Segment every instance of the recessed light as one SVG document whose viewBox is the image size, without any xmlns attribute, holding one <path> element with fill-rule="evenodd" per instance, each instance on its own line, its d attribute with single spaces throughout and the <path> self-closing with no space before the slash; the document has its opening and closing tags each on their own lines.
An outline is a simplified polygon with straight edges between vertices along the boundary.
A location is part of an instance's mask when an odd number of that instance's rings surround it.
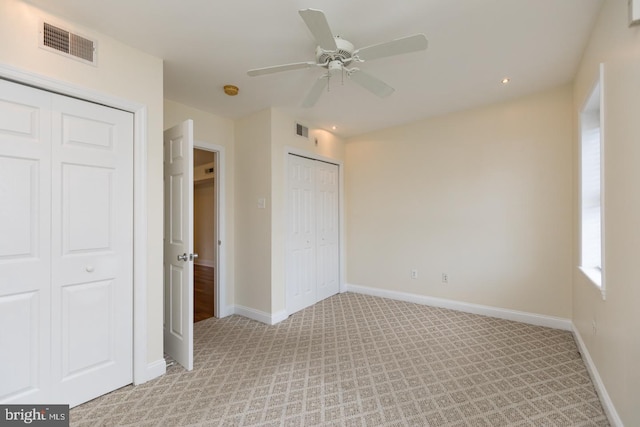
<svg viewBox="0 0 640 427">
<path fill-rule="evenodd" d="M 507 84 L 509 83 L 511 79 L 507 77 L 506 77 L 502 79 L 501 82 L 503 84 Z"/>
<path fill-rule="evenodd" d="M 335 126 L 336 125 L 332 126 L 332 130 L 336 130 L 338 128 Z"/>
</svg>

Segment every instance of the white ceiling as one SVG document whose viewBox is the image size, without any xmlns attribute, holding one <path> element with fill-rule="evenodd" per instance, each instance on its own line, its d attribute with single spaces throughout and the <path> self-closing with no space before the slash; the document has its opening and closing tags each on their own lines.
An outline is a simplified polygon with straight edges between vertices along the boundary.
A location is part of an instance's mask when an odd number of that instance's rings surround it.
<svg viewBox="0 0 640 427">
<path fill-rule="evenodd" d="M 164 59 L 164 97 L 228 118 L 238 118 L 271 106 L 282 109 L 302 123 L 327 129 L 337 125 L 336 133 L 345 137 L 453 111 L 496 102 L 557 86 L 571 81 L 603 0 L 398 0 L 391 2 L 384 0 L 119 0 L 98 1 L 77 0 L 27 0 L 32 4 L 70 21 L 111 36 L 129 45 Z M 362 63 L 358 66 L 397 89 L 389 98 L 380 99 L 351 82 L 332 81 L 330 93 L 324 93 L 317 105 L 306 110 L 299 105 L 322 70 L 315 68 L 254 77 L 246 76 L 249 69 L 294 62 L 314 61 L 315 41 L 297 12 L 304 7 L 323 10 L 334 33 L 361 47 L 417 33 L 424 33 L 429 41 L 429 50 Z M 224 95 L 221 87 L 226 84 L 238 85 L 241 91 L 235 98 Z M 505 75 L 512 79 L 509 85 L 499 83 Z"/>
</svg>

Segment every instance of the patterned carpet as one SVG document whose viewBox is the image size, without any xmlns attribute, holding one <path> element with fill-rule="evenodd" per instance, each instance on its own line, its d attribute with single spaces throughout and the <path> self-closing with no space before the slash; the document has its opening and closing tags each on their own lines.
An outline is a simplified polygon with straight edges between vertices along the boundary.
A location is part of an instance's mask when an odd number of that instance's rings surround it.
<svg viewBox="0 0 640 427">
<path fill-rule="evenodd" d="M 489 426 L 603 426 L 609 425 L 571 333 L 504 320 L 345 292 L 291 316 L 276 326 L 268 326 L 236 315 L 221 319 L 212 318 L 195 324 L 195 368 L 191 373 L 174 364 L 163 377 L 136 387 L 128 386 L 71 410 L 71 426 L 120 425 L 153 426 Z"/>
</svg>

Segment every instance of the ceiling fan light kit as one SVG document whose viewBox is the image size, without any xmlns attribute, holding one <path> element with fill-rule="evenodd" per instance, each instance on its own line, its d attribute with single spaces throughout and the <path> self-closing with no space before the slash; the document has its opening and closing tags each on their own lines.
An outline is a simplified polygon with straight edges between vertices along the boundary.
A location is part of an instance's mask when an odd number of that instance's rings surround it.
<svg viewBox="0 0 640 427">
<path fill-rule="evenodd" d="M 316 104 L 325 89 L 329 87 L 329 80 L 338 75 L 346 76 L 365 89 L 381 98 L 389 96 L 395 89 L 377 78 L 355 67 L 348 68 L 350 65 L 380 58 L 419 51 L 427 49 L 428 43 L 424 34 L 418 34 L 358 49 L 353 44 L 339 36 L 334 36 L 322 11 L 313 9 L 305 9 L 298 12 L 313 35 L 317 44 L 315 58 L 315 62 L 301 62 L 254 69 L 248 71 L 248 76 L 255 76 L 293 70 L 310 68 L 316 66 L 326 70 L 316 81 L 302 103 L 302 107 L 311 107 Z"/>
</svg>

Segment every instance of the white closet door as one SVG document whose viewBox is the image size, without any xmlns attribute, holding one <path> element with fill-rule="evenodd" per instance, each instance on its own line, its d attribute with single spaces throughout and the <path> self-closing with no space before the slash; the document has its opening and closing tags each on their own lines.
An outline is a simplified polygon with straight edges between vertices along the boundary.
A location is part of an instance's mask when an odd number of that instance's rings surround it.
<svg viewBox="0 0 640 427">
<path fill-rule="evenodd" d="M 0 403 L 65 403 L 74 406 L 130 383 L 132 379 L 133 205 L 133 114 L 0 80 L 0 236 L 0 398 Z"/>
<path fill-rule="evenodd" d="M 339 170 L 337 165 L 316 161 L 316 217 L 317 243 L 316 247 L 317 257 L 317 301 L 322 300 L 339 292 L 339 200 L 338 196 L 339 180 Z"/>
<path fill-rule="evenodd" d="M 286 262 L 286 284 L 287 312 L 291 314 L 316 303 L 339 292 L 339 169 L 337 165 L 309 159 L 293 155 L 289 155 L 288 201 L 289 205 L 288 230 L 288 242 Z"/>
<path fill-rule="evenodd" d="M 28 402 L 47 401 L 50 397 L 50 285 L 50 226 L 51 222 L 50 155 L 50 95 L 41 91 L 0 80 L 0 379 L 0 402 Z"/>
<path fill-rule="evenodd" d="M 96 397 L 130 383 L 132 379 L 133 254 L 132 250 L 133 222 L 133 114 L 66 97 L 53 95 L 52 146 L 52 360 L 53 382 L 59 386 L 57 400 L 75 405 Z"/>
<path fill-rule="evenodd" d="M 316 288 L 316 230 L 315 161 L 297 156 L 290 155 L 288 169 L 289 173 L 288 192 L 289 209 L 288 228 L 288 245 L 286 265 L 286 300 L 287 310 L 289 314 L 293 313 L 313 304 L 317 301 Z"/>
</svg>

